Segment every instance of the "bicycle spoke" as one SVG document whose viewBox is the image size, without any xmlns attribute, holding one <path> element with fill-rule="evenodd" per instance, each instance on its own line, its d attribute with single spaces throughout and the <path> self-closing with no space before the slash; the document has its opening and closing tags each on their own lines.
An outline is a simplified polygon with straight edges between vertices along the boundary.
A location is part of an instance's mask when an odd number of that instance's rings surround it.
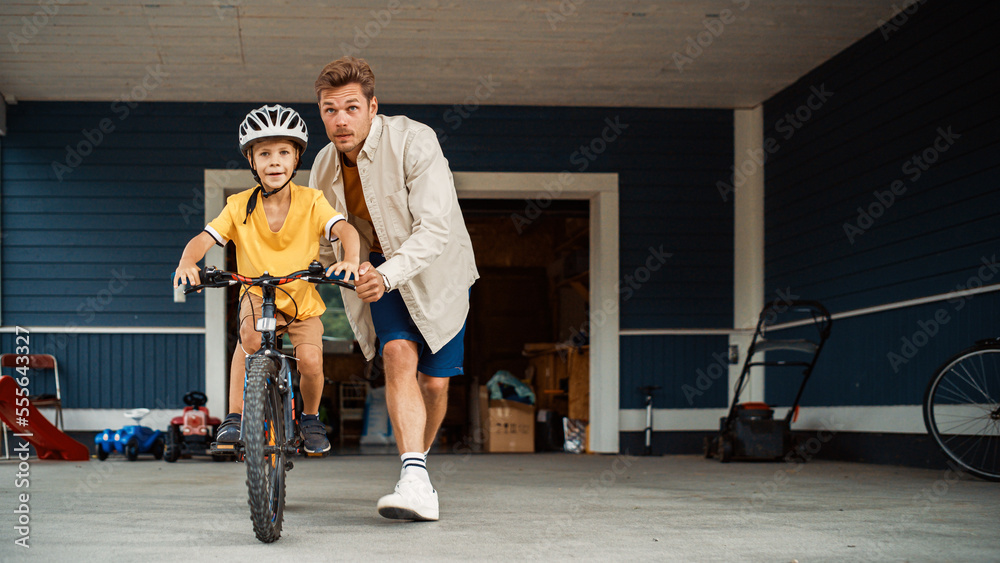
<svg viewBox="0 0 1000 563">
<path fill-rule="evenodd" d="M 945 381 L 938 388 L 938 394 L 943 399 L 951 399 L 954 404 L 976 405 L 977 408 L 986 412 L 990 412 L 989 408 L 985 406 L 981 407 L 974 400 L 955 386 L 955 384 L 950 381 Z"/>
<path fill-rule="evenodd" d="M 965 431 L 959 432 L 958 430 L 964 430 L 978 424 L 978 419 L 970 419 L 962 425 L 954 425 L 948 428 L 948 430 L 940 432 L 942 436 L 951 436 L 955 437 L 966 436 L 978 436 L 978 433 Z M 947 441 L 954 439 L 950 437 Z"/>
<path fill-rule="evenodd" d="M 976 383 L 966 367 L 964 366 L 959 366 L 963 371 L 961 374 L 956 368 L 951 371 L 956 374 L 961 382 L 968 383 L 970 387 L 978 391 L 989 400 L 989 397 L 985 395 L 983 391 Z M 973 399 L 967 395 L 966 396 L 969 403 L 976 403 Z"/>
</svg>

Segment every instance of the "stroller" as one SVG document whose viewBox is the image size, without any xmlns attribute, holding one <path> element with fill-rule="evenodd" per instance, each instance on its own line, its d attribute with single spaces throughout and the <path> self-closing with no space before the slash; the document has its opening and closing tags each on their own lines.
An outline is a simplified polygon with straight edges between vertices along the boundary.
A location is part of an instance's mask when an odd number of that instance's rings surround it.
<svg viewBox="0 0 1000 563">
<path fill-rule="evenodd" d="M 830 334 L 832 319 L 826 308 L 818 302 L 797 300 L 785 303 L 775 303 L 767 306 L 761 311 L 753 338 L 746 355 L 742 370 L 735 387 L 733 401 L 727 415 L 720 420 L 720 434 L 705 438 L 705 457 L 710 458 L 716 455 L 721 462 L 733 460 L 776 460 L 784 458 L 794 447 L 790 424 L 797 419 L 799 401 L 824 345 Z M 783 419 L 774 419 L 774 409 L 764 402 L 739 402 L 740 396 L 749 381 L 751 367 L 764 366 L 778 368 L 801 368 L 803 379 L 791 407 Z M 785 325 L 808 327 L 809 338 L 784 340 L 766 339 L 765 334 L 768 328 L 779 324 L 779 319 Z M 783 351 L 779 359 L 753 361 L 757 353 Z M 795 356 L 801 359 L 785 359 Z"/>
</svg>

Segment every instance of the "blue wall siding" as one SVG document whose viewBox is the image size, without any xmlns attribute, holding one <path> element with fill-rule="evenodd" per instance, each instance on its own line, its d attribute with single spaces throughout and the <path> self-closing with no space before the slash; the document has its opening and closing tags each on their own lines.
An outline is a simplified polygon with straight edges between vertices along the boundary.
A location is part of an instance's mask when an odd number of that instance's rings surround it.
<svg viewBox="0 0 1000 563">
<path fill-rule="evenodd" d="M 247 168 L 236 151 L 234 129 L 252 104 L 141 103 L 122 119 L 121 106 L 99 103 L 23 103 L 9 108 L 9 134 L 3 145 L 3 320 L 4 324 L 119 326 L 201 326 L 201 300 L 176 306 L 165 282 L 187 240 L 204 226 L 200 195 L 204 168 Z M 732 159 L 732 117 L 729 111 L 596 108 L 482 107 L 456 126 L 454 108 L 441 106 L 382 106 L 386 114 L 404 113 L 437 128 L 447 157 L 456 171 L 527 171 L 616 172 L 620 173 L 621 229 L 621 276 L 632 275 L 643 265 L 652 246 L 674 256 L 623 304 L 623 327 L 730 326 L 731 320 L 732 206 L 719 199 L 713 183 L 724 176 Z M 313 140 L 303 162 L 310 163 L 326 138 L 315 105 L 296 106 L 308 122 Z M 115 276 L 124 273 L 130 283 L 110 296 Z M 102 120 L 115 129 L 92 144 Z M 86 153 L 75 168 L 55 169 L 54 164 L 75 163 L 74 152 Z M 594 148 L 593 161 L 581 155 L 582 146 Z M 54 273 L 46 270 L 52 263 L 61 266 Z"/>
<path fill-rule="evenodd" d="M 715 408 L 727 406 L 728 365 L 724 364 L 728 351 L 728 336 L 623 336 L 620 340 L 621 359 L 623 368 L 621 375 L 621 408 L 644 408 L 644 396 L 638 389 L 643 386 L 655 385 L 663 388 L 654 394 L 654 408 Z"/>
<path fill-rule="evenodd" d="M 731 111 L 606 108 L 481 107 L 458 124 L 452 106 L 382 106 L 386 114 L 403 113 L 438 130 L 443 149 L 454 171 L 562 172 L 615 172 L 619 174 L 620 218 L 620 279 L 632 278 L 650 255 L 650 247 L 672 254 L 666 264 L 622 302 L 621 328 L 715 328 L 732 326 L 732 288 L 733 206 L 720 198 L 714 183 L 729 176 L 733 158 L 733 119 Z M 622 130 L 613 141 L 603 142 L 617 133 L 608 124 L 615 124 Z M 583 155 L 583 147 L 593 148 L 593 160 Z"/>
<path fill-rule="evenodd" d="M 994 102 L 1000 94 L 1000 38 L 991 26 L 1000 16 L 1000 3 L 982 1 L 952 3 L 934 0 L 920 6 L 898 29 L 877 30 L 764 103 L 765 135 L 780 145 L 766 164 L 766 287 L 770 294 L 785 288 L 802 297 L 821 300 L 834 312 L 927 296 L 1000 281 L 989 268 L 980 276 L 983 261 L 994 262 L 1000 243 L 1000 195 L 994 180 L 1000 169 L 1000 107 Z M 834 326 L 826 372 L 836 378 L 824 386 L 821 371 L 805 393 L 810 404 L 917 404 L 936 359 L 918 371 L 911 365 L 896 375 L 885 359 L 903 336 L 912 335 L 918 320 L 946 304 L 939 304 L 845 321 Z M 920 356 L 937 358 L 967 346 L 972 335 L 985 336 L 999 327 L 971 311 L 991 304 L 994 298 L 978 297 L 962 312 L 953 312 L 953 321 Z M 801 128 L 791 126 L 789 116 L 797 113 Z"/>
<path fill-rule="evenodd" d="M 167 281 L 187 240 L 203 227 L 203 171 L 207 168 L 247 169 L 236 149 L 234 130 L 252 104 L 145 103 L 129 110 L 106 103 L 21 103 L 8 109 L 9 134 L 2 146 L 3 324 L 35 326 L 203 326 L 203 297 L 194 295 L 186 304 L 173 304 Z M 719 197 L 714 183 L 727 177 L 732 160 L 732 111 L 675 109 L 480 107 L 460 121 L 452 106 L 381 106 L 385 115 L 404 114 L 435 127 L 454 171 L 613 172 L 620 174 L 620 280 L 638 279 L 621 302 L 622 328 L 730 327 L 732 323 L 732 205 Z M 623 402 L 634 401 L 626 387 L 647 372 L 659 350 L 640 345 L 641 353 L 622 355 Z M 326 140 L 316 107 L 308 104 L 294 106 L 307 120 L 313 139 L 303 161 L 309 164 Z M 642 271 L 652 250 L 671 254 L 662 268 L 652 272 Z M 115 363 L 92 375 L 99 381 L 124 376 Z M 52 163 L 74 164 L 73 151 L 83 153 L 78 166 L 63 170 Z M 202 360 L 189 356 L 186 369 L 202 371 Z M 103 122 L 109 133 L 93 133 Z M 593 158 L 584 157 L 583 147 L 590 147 Z"/>
<path fill-rule="evenodd" d="M 223 124 L 238 123 L 238 109 L 230 106 L 215 107 L 205 104 L 140 104 L 123 119 L 106 103 L 22 103 L 9 109 L 9 133 L 3 148 L 3 318 L 4 325 L 58 326 L 202 326 L 203 310 L 200 297 L 183 305 L 173 303 L 168 281 L 186 241 L 203 227 L 203 169 L 241 166 L 231 136 L 220 134 Z M 93 133 L 103 122 L 110 133 Z M 78 162 L 72 154 L 83 154 Z"/>
<path fill-rule="evenodd" d="M 182 396 L 190 390 L 204 391 L 204 335 L 124 334 L 46 334 L 30 333 L 30 353 L 48 353 L 55 356 L 60 370 L 60 382 L 64 408 L 100 408 L 125 409 L 141 407 L 154 408 L 183 408 Z M 30 390 L 32 394 L 55 391 L 50 372 L 39 373 L 29 372 L 31 379 Z M 14 334 L 4 332 L 0 337 L 0 350 L 14 351 Z"/>
<path fill-rule="evenodd" d="M 996 319 L 1000 317 L 1000 294 L 992 293 L 927 304 L 902 310 L 836 320 L 830 337 L 802 397 L 802 406 L 879 405 L 913 405 L 921 403 L 926 386 L 937 368 L 949 358 L 978 340 L 998 336 Z M 766 401 L 771 404 L 790 405 L 801 381 L 800 371 L 793 368 L 768 368 L 765 383 Z M 768 333 L 781 338 L 796 338 L 793 330 Z M 777 354 L 769 355 L 768 359 L 778 358 Z"/>
</svg>

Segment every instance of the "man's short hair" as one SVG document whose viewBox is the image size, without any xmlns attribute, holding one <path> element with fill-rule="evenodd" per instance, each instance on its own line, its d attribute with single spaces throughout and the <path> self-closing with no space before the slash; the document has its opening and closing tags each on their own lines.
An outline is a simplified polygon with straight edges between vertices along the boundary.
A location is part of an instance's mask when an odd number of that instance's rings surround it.
<svg viewBox="0 0 1000 563">
<path fill-rule="evenodd" d="M 342 87 L 348 84 L 355 83 L 359 85 L 366 99 L 370 104 L 375 92 L 375 76 L 366 60 L 350 56 L 345 56 L 326 65 L 321 72 L 315 83 L 317 97 L 319 101 L 323 90 Z"/>
</svg>

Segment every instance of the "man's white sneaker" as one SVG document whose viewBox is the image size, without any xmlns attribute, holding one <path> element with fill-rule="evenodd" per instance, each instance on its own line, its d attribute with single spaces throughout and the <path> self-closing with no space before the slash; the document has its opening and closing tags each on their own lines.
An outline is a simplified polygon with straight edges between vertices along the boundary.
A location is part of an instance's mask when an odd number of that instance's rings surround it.
<svg viewBox="0 0 1000 563">
<path fill-rule="evenodd" d="M 394 493 L 382 497 L 378 500 L 377 507 L 379 514 L 385 518 L 424 521 L 437 521 L 439 517 L 439 506 L 437 493 L 432 486 L 415 476 L 407 475 L 400 479 L 396 485 Z"/>
</svg>

